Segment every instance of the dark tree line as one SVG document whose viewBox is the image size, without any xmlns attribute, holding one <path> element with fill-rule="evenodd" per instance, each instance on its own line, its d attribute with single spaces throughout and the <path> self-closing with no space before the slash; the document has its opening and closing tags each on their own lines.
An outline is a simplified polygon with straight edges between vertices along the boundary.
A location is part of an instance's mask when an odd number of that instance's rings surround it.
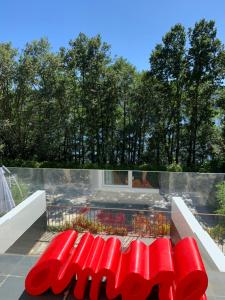
<svg viewBox="0 0 225 300">
<path fill-rule="evenodd" d="M 209 164 L 223 165 L 225 158 L 225 120 L 224 116 L 225 106 L 225 91 L 224 87 L 225 67 L 225 53 L 223 44 L 217 37 L 215 22 L 202 19 L 186 32 L 185 28 L 180 24 L 175 25 L 162 39 L 161 44 L 156 45 L 149 58 L 150 65 L 149 70 L 139 72 L 123 58 L 112 58 L 110 54 L 110 46 L 101 40 L 100 35 L 90 38 L 82 33 L 74 40 L 70 41 L 67 48 L 62 48 L 57 52 L 52 52 L 49 42 L 45 39 L 28 43 L 20 53 L 9 43 L 0 43 L 0 154 L 3 160 L 10 159 L 18 159 L 44 161 L 66 161 L 81 165 L 89 162 L 101 165 L 133 165 L 148 164 L 157 168 L 175 163 L 185 166 L 191 169 Z"/>
</svg>

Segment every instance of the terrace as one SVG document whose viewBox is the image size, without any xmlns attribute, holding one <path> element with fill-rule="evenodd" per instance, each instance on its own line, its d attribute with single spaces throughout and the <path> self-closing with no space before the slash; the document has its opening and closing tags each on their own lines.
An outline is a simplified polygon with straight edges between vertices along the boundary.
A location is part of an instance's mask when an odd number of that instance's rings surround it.
<svg viewBox="0 0 225 300">
<path fill-rule="evenodd" d="M 0 261 L 0 299 L 73 299 L 71 293 L 71 287 L 62 295 L 54 296 L 51 292 L 40 297 L 30 297 L 24 290 L 24 278 L 33 264 L 44 251 L 52 239 L 58 232 L 71 227 L 80 232 L 77 242 L 79 242 L 82 232 L 89 231 L 106 239 L 111 235 L 116 236 L 121 240 L 123 251 L 133 239 L 141 239 L 148 245 L 158 237 L 170 237 L 174 243 L 184 236 L 193 236 L 197 241 L 209 276 L 208 299 L 224 299 L 225 291 L 222 283 L 225 277 L 224 233 L 213 230 L 219 223 L 223 229 L 225 221 L 225 216 L 214 214 L 212 208 L 216 195 L 216 184 L 224 180 L 224 174 L 175 173 L 161 172 L 85 170 L 41 169 L 17 168 L 10 168 L 11 173 L 15 176 L 22 192 L 17 199 L 18 205 L 11 211 L 0 218 L 0 248 L 1 252 Z M 157 299 L 153 294 L 149 299 Z M 105 297 L 103 287 L 102 300 Z M 14 189 L 13 184 L 10 189 Z M 208 234 L 212 235 L 213 239 Z"/>
</svg>

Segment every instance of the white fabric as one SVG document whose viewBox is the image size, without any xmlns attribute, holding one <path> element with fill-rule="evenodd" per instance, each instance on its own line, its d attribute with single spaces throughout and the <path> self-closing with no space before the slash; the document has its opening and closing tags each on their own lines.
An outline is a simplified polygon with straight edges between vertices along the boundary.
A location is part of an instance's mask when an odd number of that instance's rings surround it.
<svg viewBox="0 0 225 300">
<path fill-rule="evenodd" d="M 9 211 L 13 208 L 15 207 L 15 203 L 13 199 L 12 194 L 9 187 L 5 177 L 3 168 L 1 166 L 0 169 L 0 213 L 5 213 Z"/>
</svg>

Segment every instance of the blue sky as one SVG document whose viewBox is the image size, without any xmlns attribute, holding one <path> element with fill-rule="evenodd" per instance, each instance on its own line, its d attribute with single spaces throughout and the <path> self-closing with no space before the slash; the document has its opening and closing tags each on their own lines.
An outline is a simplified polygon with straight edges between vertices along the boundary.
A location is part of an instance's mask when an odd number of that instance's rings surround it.
<svg viewBox="0 0 225 300">
<path fill-rule="evenodd" d="M 126 58 L 140 70 L 148 68 L 149 54 L 156 44 L 160 42 L 162 37 L 174 24 L 179 22 L 183 24 L 186 28 L 194 25 L 195 22 L 202 18 L 211 19 L 215 19 L 218 30 L 218 36 L 225 44 L 225 0 L 133 0 L 43 0 L 0 0 L 0 42 L 11 41 L 14 47 L 23 48 L 26 42 L 43 37 L 47 37 L 52 45 L 53 50 L 57 50 L 60 46 L 66 46 L 69 40 L 75 38 L 81 31 L 90 36 L 100 33 L 104 41 L 108 42 L 112 46 L 111 51 L 112 55 L 122 56 Z"/>
</svg>

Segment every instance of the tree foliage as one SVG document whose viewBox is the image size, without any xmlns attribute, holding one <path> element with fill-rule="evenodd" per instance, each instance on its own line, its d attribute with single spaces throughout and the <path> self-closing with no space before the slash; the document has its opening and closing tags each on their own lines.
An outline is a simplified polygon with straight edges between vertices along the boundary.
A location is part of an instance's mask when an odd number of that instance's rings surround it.
<svg viewBox="0 0 225 300">
<path fill-rule="evenodd" d="M 65 47 L 56 52 L 52 52 L 48 40 L 42 39 L 28 43 L 22 51 L 18 51 L 9 43 L 0 43 L 0 155 L 3 160 L 14 159 L 45 161 L 67 161 L 79 166 L 89 163 L 97 165 L 147 165 L 155 169 L 167 166 L 179 166 L 179 170 L 186 169 L 207 169 L 220 170 L 224 168 L 225 154 L 224 138 L 225 134 L 225 91 L 224 87 L 225 67 L 225 57 L 224 46 L 217 37 L 215 22 L 202 19 L 186 32 L 185 28 L 180 24 L 173 26 L 151 53 L 149 58 L 150 66 L 149 70 L 138 72 L 135 67 L 122 57 L 112 58 L 109 45 L 103 41 L 99 35 L 90 38 L 82 33 Z"/>
</svg>

